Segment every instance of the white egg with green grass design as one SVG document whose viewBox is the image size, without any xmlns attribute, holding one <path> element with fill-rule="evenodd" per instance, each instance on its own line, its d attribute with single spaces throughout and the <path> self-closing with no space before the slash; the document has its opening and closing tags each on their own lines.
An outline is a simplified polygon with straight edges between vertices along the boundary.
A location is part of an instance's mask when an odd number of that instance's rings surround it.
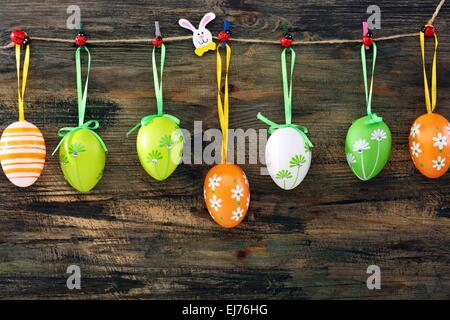
<svg viewBox="0 0 450 320">
<path fill-rule="evenodd" d="M 276 184 L 281 188 L 285 190 L 290 190 L 295 188 L 303 181 L 309 170 L 311 163 L 311 149 L 301 134 L 296 130 L 290 127 L 276 129 L 268 140 L 265 151 L 266 166 L 270 175 Z"/>
</svg>

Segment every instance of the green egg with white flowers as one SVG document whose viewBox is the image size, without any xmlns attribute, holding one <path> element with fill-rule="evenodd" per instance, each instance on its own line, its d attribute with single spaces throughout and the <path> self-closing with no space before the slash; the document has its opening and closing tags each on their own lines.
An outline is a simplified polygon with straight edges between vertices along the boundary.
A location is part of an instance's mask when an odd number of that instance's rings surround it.
<svg viewBox="0 0 450 320">
<path fill-rule="evenodd" d="M 370 116 L 365 116 L 354 121 L 348 131 L 345 144 L 345 151 L 348 164 L 355 175 L 361 180 L 365 181 L 371 179 L 380 173 L 387 163 L 391 154 L 392 141 L 391 132 L 386 123 L 380 119 L 376 122 L 372 121 Z"/>
<path fill-rule="evenodd" d="M 59 151 L 60 163 L 62 171 L 66 180 L 72 187 L 81 192 L 87 192 L 94 188 L 103 176 L 105 166 L 106 156 L 105 148 L 100 141 L 98 137 L 93 131 L 86 129 L 79 129 L 66 136 L 61 144 Z"/>
<path fill-rule="evenodd" d="M 183 153 L 183 136 L 180 128 L 173 120 L 166 117 L 155 117 L 140 128 L 137 137 L 137 153 L 142 166 L 150 176 L 159 181 L 165 180 L 173 173 L 181 161 Z"/>
</svg>

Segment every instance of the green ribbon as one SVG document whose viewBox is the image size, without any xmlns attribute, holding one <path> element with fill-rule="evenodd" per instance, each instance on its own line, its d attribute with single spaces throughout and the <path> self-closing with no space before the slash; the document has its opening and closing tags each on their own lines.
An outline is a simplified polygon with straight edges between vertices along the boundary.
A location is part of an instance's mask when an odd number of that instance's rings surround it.
<svg viewBox="0 0 450 320">
<path fill-rule="evenodd" d="M 89 131 L 97 138 L 101 145 L 104 151 L 107 152 L 106 146 L 102 139 L 94 130 L 99 129 L 99 122 L 96 120 L 92 120 L 85 122 L 84 121 L 87 99 L 87 92 L 90 73 L 91 63 L 91 56 L 89 50 L 86 46 L 82 46 L 77 48 L 75 55 L 76 61 L 76 76 L 77 88 L 78 108 L 78 112 L 79 122 L 77 127 L 66 127 L 59 129 L 58 134 L 62 138 L 53 152 L 52 155 L 54 155 L 66 138 L 75 132 L 79 130 L 84 129 Z M 87 51 L 88 57 L 88 62 L 86 80 L 84 89 L 83 91 L 81 75 L 82 74 L 81 65 L 81 50 Z"/>
<path fill-rule="evenodd" d="M 144 126 L 151 122 L 154 118 L 160 118 L 158 117 L 168 118 L 175 122 L 178 126 L 180 124 L 180 120 L 177 118 L 171 115 L 167 114 L 163 114 L 159 115 L 160 114 L 156 114 L 154 115 L 150 115 L 143 117 L 139 123 L 135 125 L 132 129 L 127 132 L 127 136 L 133 132 L 135 130 L 141 126 Z"/>
<path fill-rule="evenodd" d="M 258 113 L 257 118 L 271 127 L 268 130 L 270 134 L 277 129 L 282 128 L 289 127 L 294 129 L 300 133 L 309 147 L 313 147 L 313 145 L 307 136 L 308 130 L 305 126 L 297 125 L 291 123 L 292 119 L 292 81 L 293 73 L 295 65 L 295 59 L 296 55 L 292 47 L 284 48 L 281 54 L 282 74 L 284 97 L 285 120 L 286 124 L 281 125 L 274 122 L 270 120 L 265 117 L 260 113 Z M 286 52 L 290 50 L 291 56 L 291 66 L 289 84 L 288 81 L 288 77 L 286 63 Z"/>
<path fill-rule="evenodd" d="M 180 120 L 172 115 L 163 113 L 163 103 L 162 82 L 166 51 L 165 45 L 161 44 L 160 48 L 161 48 L 160 74 L 158 78 L 158 74 L 156 62 L 156 56 L 155 52 L 157 47 L 155 46 L 153 47 L 152 56 L 152 64 L 154 83 L 155 92 L 157 104 L 157 114 L 147 116 L 143 117 L 139 123 L 135 125 L 132 129 L 127 132 L 127 136 L 140 127 L 146 125 L 151 122 L 155 118 L 160 118 L 158 117 L 168 118 L 175 122 L 178 126 L 180 124 Z"/>
<path fill-rule="evenodd" d="M 313 145 L 309 138 L 307 136 L 308 130 L 305 126 L 293 124 L 278 124 L 270 120 L 265 117 L 260 113 L 258 113 L 257 118 L 263 122 L 270 126 L 268 130 L 269 134 L 272 134 L 276 129 L 289 127 L 294 129 L 299 132 L 305 141 L 305 142 L 309 147 L 313 147 Z"/>
<path fill-rule="evenodd" d="M 371 111 L 372 96 L 373 86 L 374 73 L 377 55 L 377 47 L 374 41 L 372 44 L 373 50 L 372 69 L 370 87 L 368 90 L 367 72 L 366 65 L 366 52 L 365 45 L 361 45 L 361 58 L 363 73 L 365 92 L 367 110 L 367 114 L 372 118 L 366 121 L 367 125 L 368 124 L 378 123 L 384 120 L 376 114 Z"/>
</svg>

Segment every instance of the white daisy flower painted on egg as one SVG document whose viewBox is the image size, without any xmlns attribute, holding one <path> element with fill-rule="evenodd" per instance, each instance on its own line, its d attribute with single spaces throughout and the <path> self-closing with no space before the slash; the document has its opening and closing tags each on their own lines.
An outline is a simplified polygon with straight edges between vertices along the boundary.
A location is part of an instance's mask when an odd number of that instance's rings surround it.
<svg viewBox="0 0 450 320">
<path fill-rule="evenodd" d="M 352 167 L 354 163 L 355 165 L 356 161 L 356 160 L 353 154 L 352 153 L 348 153 L 346 156 L 347 160 L 349 166 Z"/>
<path fill-rule="evenodd" d="M 218 176 L 215 173 L 213 176 L 209 178 L 209 182 L 208 186 L 212 188 L 210 189 L 213 191 L 215 191 L 215 188 L 220 186 L 220 182 L 222 179 L 222 177 Z"/>
<path fill-rule="evenodd" d="M 433 137 L 432 140 L 434 141 L 433 146 L 438 147 L 441 151 L 445 145 L 446 147 L 447 145 L 447 136 L 443 136 L 440 131 L 437 135 L 437 137 Z"/>
<path fill-rule="evenodd" d="M 437 160 L 432 160 L 433 164 L 434 162 L 433 168 L 436 168 L 437 171 L 440 171 L 443 166 L 444 168 L 445 164 L 445 160 L 447 159 L 440 157 L 442 156 L 438 156 Z"/>
<path fill-rule="evenodd" d="M 232 213 L 232 215 L 231 219 L 234 220 L 239 221 L 243 216 L 244 210 L 239 207 L 238 207 L 235 212 L 234 210 Z"/>
<path fill-rule="evenodd" d="M 236 185 L 236 188 L 231 190 L 232 194 L 231 198 L 234 198 L 238 201 L 240 201 L 240 198 L 244 196 L 243 188 L 239 185 Z"/>
<path fill-rule="evenodd" d="M 381 141 L 387 138 L 386 132 L 384 130 L 380 129 L 375 129 L 371 134 L 371 140 L 374 140 Z"/>
<path fill-rule="evenodd" d="M 358 141 L 357 139 L 353 146 L 353 151 L 357 152 L 361 154 L 366 150 L 370 149 L 370 145 L 369 144 L 366 140 L 362 139 L 359 139 Z"/>
<path fill-rule="evenodd" d="M 414 123 L 412 127 L 411 126 L 410 136 L 414 137 L 420 133 L 419 127 L 420 129 L 421 124 L 417 123 Z"/>
<path fill-rule="evenodd" d="M 216 212 L 218 211 L 218 210 L 221 206 L 222 199 L 217 198 L 215 194 L 212 199 L 209 199 L 210 202 L 212 207 L 213 207 Z"/>
<path fill-rule="evenodd" d="M 419 154 L 423 151 L 420 148 L 420 143 L 417 143 L 413 141 L 413 146 L 411 148 L 412 152 L 414 156 L 419 157 Z"/>
</svg>

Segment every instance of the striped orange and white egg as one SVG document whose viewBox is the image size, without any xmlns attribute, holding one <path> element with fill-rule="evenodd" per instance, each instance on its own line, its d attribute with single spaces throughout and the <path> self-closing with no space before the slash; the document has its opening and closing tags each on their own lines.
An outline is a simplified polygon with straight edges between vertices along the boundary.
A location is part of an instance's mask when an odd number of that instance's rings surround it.
<svg viewBox="0 0 450 320">
<path fill-rule="evenodd" d="M 41 132 L 36 126 L 29 122 L 25 121 L 19 121 L 11 124 L 4 130 L 0 139 L 0 162 L 3 170 L 8 179 L 15 185 L 19 187 L 27 187 L 33 184 L 39 177 L 43 169 L 46 155 L 46 151 L 44 138 Z"/>
</svg>

